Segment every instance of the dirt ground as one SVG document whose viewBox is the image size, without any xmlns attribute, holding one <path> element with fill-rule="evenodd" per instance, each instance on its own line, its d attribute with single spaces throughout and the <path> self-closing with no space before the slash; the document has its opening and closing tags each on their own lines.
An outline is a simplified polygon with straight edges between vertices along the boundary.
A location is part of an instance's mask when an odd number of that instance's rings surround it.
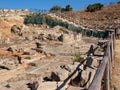
<svg viewBox="0 0 120 90">
<path fill-rule="evenodd" d="M 113 73 L 112 77 L 112 81 L 114 88 L 116 87 L 117 89 L 118 90 L 120 90 L 120 40 L 116 40 L 116 44 L 114 45 L 116 45 L 115 50 L 115 58 L 113 70 L 112 75 Z M 116 90 L 116 89 L 113 89 L 115 90 Z"/>
</svg>

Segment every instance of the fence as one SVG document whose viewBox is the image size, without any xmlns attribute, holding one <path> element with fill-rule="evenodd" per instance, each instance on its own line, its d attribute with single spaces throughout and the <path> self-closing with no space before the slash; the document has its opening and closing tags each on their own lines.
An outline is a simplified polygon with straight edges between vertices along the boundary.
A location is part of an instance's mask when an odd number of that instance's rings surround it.
<svg viewBox="0 0 120 90">
<path fill-rule="evenodd" d="M 89 90 L 110 90 L 110 82 L 112 71 L 112 63 L 114 66 L 114 56 L 115 42 L 115 36 L 114 32 L 110 32 L 109 34 L 110 38 L 109 39 L 107 43 L 106 41 L 107 44 L 103 60 L 101 62 L 97 70 L 93 80 L 91 84 L 88 89 Z"/>
</svg>

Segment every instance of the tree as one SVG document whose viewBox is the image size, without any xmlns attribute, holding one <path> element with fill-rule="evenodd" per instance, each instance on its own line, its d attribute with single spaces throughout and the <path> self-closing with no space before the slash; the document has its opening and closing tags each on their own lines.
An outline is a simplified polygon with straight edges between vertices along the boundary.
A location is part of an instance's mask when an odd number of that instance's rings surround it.
<svg viewBox="0 0 120 90">
<path fill-rule="evenodd" d="M 61 12 L 61 8 L 62 9 L 60 6 L 56 5 L 54 6 L 50 9 L 50 12 Z"/>
<path fill-rule="evenodd" d="M 72 11 L 72 7 L 70 5 L 66 5 L 65 10 L 66 11 Z"/>
<path fill-rule="evenodd" d="M 61 11 L 62 12 L 66 11 L 65 8 L 62 8 Z"/>
<path fill-rule="evenodd" d="M 119 4 L 120 4 L 120 0 L 116 3 Z"/>
<path fill-rule="evenodd" d="M 85 11 L 90 12 L 94 12 L 98 10 L 102 10 L 101 9 L 104 5 L 100 3 L 97 3 L 93 4 L 91 6 L 91 4 L 87 6 L 87 10 Z"/>
</svg>

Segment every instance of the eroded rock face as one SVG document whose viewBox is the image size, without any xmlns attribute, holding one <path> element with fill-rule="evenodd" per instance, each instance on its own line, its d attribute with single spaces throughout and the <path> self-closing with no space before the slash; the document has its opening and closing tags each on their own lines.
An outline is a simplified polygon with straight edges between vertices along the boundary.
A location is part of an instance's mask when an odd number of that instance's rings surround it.
<svg viewBox="0 0 120 90">
<path fill-rule="evenodd" d="M 83 70 L 83 71 L 78 72 L 78 74 L 75 78 L 71 80 L 70 84 L 74 86 L 83 87 L 87 84 L 89 80 L 89 76 L 91 75 L 91 72 L 88 72 Z"/>
<path fill-rule="evenodd" d="M 77 73 L 79 74 L 76 74 L 76 77 L 72 79 L 71 78 L 70 84 L 74 86 L 81 87 L 88 87 L 92 81 L 95 73 L 95 70 L 88 68 L 85 70 L 81 70 Z"/>
<path fill-rule="evenodd" d="M 22 30 L 23 26 L 21 25 L 13 25 L 11 28 L 11 32 L 15 34 L 16 35 L 22 36 Z"/>
</svg>

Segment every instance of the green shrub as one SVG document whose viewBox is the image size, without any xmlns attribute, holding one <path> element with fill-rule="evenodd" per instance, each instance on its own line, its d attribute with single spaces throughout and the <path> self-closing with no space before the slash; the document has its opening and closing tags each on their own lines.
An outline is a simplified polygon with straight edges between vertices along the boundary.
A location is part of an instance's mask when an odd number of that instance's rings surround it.
<svg viewBox="0 0 120 90">
<path fill-rule="evenodd" d="M 120 1 L 118 1 L 117 4 L 120 4 Z"/>
<path fill-rule="evenodd" d="M 91 6 L 91 4 L 87 6 L 87 10 L 85 11 L 90 12 L 94 12 L 98 10 L 102 10 L 101 9 L 104 5 L 100 3 L 95 3 L 97 4 L 92 4 Z"/>
<path fill-rule="evenodd" d="M 83 30 L 73 25 L 66 22 L 60 21 L 62 20 L 57 20 L 57 19 L 50 16 L 46 14 L 38 14 L 36 13 L 35 15 L 35 13 L 31 15 L 26 17 L 24 20 L 24 23 L 27 24 L 39 24 L 37 25 L 42 24 L 46 24 L 50 27 L 53 28 L 53 27 L 58 25 L 63 27 L 74 32 L 80 33 L 84 36 L 89 36 L 87 37 L 93 36 L 99 38 L 106 38 L 108 36 L 108 32 L 107 31 L 105 32 L 97 32 L 99 31 L 95 32 L 96 31 Z"/>
<path fill-rule="evenodd" d="M 75 53 L 73 60 L 73 62 L 81 62 L 85 59 L 82 57 L 81 58 L 81 53 L 80 52 L 76 52 L 78 53 Z"/>
<path fill-rule="evenodd" d="M 61 12 L 61 8 L 62 9 L 60 6 L 56 5 L 57 6 L 53 6 L 50 10 L 50 12 Z"/>
<path fill-rule="evenodd" d="M 72 11 L 72 7 L 70 5 L 66 5 L 65 10 L 66 11 Z"/>
<path fill-rule="evenodd" d="M 57 6 L 53 6 L 50 10 L 50 12 L 56 13 L 57 12 L 63 12 L 68 11 L 72 11 L 72 7 L 70 5 L 66 5 L 65 9 L 64 7 L 63 9 L 61 6 L 55 5 Z"/>
</svg>

